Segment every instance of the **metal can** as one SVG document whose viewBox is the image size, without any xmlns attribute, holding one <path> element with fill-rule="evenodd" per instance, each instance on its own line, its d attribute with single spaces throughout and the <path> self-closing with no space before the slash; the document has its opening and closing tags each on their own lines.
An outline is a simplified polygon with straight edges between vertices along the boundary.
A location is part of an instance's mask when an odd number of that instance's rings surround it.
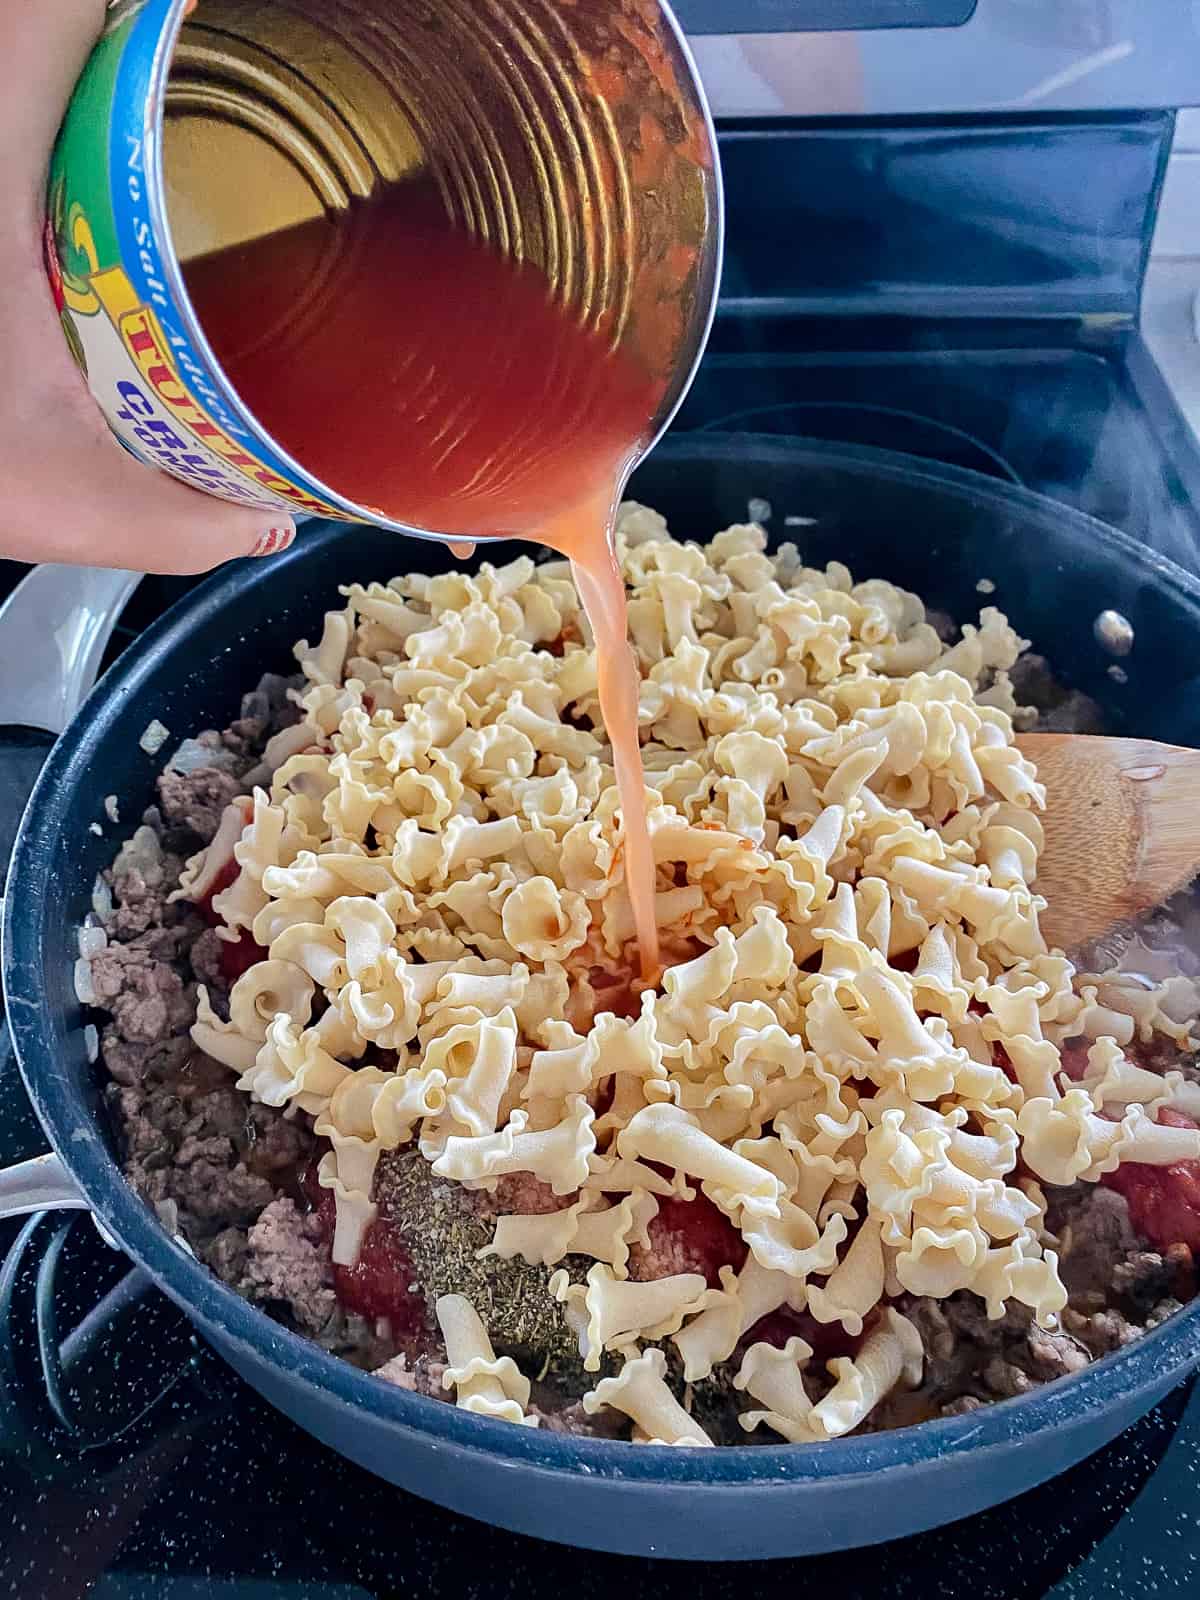
<svg viewBox="0 0 1200 1600">
<path fill-rule="evenodd" d="M 665 428 L 691 382 L 714 312 L 721 253 L 721 197 L 715 138 L 698 81 L 677 24 L 659 0 L 205 0 L 187 17 L 185 0 L 115 0 L 63 123 L 51 164 L 46 231 L 47 266 L 66 337 L 114 433 L 138 458 L 214 495 L 255 506 L 439 534 L 350 499 L 273 439 L 224 373 L 186 290 L 184 264 L 249 237 L 303 223 L 416 173 L 429 173 L 454 220 L 492 248 L 541 270 L 551 293 L 579 317 L 666 373 L 652 438 Z M 282 313 L 265 284 L 260 308 L 264 331 Z"/>
</svg>

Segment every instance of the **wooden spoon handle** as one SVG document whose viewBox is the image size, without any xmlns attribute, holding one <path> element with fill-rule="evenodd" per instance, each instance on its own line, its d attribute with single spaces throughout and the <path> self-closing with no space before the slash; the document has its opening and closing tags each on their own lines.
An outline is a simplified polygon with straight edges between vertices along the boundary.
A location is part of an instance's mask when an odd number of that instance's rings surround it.
<svg viewBox="0 0 1200 1600">
<path fill-rule="evenodd" d="M 1047 791 L 1047 806 L 1042 818 L 1047 840 L 1035 885 L 1049 903 L 1040 921 L 1049 944 L 1072 950 L 1153 909 L 1196 876 L 1200 866 L 1200 751 L 1145 740 L 1058 734 L 1022 734 L 1015 743 L 1035 765 Z"/>
</svg>

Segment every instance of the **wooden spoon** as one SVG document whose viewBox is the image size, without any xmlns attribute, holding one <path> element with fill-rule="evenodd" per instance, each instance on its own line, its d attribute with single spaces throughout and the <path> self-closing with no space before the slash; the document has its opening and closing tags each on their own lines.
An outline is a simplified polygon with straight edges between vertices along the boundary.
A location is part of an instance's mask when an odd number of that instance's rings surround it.
<svg viewBox="0 0 1200 1600">
<path fill-rule="evenodd" d="M 1021 734 L 1016 745 L 1036 765 L 1047 792 L 1047 806 L 1041 817 L 1047 840 L 1036 880 L 1037 891 L 1048 905 L 1040 920 L 1048 944 L 1073 951 L 1159 906 L 1200 873 L 1200 750 L 1137 739 L 1059 734 Z"/>
</svg>

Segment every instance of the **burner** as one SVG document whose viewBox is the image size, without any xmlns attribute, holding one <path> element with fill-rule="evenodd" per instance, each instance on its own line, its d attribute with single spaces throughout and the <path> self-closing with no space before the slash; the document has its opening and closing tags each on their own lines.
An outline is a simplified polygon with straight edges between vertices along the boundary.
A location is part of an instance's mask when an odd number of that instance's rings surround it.
<svg viewBox="0 0 1200 1600">
<path fill-rule="evenodd" d="M 970 1596 L 972 1600 L 1039 1600 L 1116 1527 L 1137 1496 L 1169 1469 L 1169 1449 L 1188 1395 L 1180 1391 L 1096 1457 L 1015 1502 L 950 1527 L 886 1546 L 803 1561 L 698 1568 L 574 1552 L 474 1524 L 413 1499 L 354 1468 L 308 1438 L 247 1390 L 239 1392 L 233 1416 L 205 1426 L 190 1420 L 125 1465 L 96 1475 L 85 1471 L 68 1487 L 46 1493 L 18 1471 L 0 1489 L 0 1520 L 8 1510 L 18 1518 L 0 1580 L 35 1556 L 40 1519 L 19 1520 L 38 1503 L 70 1540 L 72 1518 L 77 1528 L 76 1571 L 85 1579 L 97 1570 L 97 1553 L 115 1542 L 104 1531 L 136 1519 L 109 1573 L 143 1586 L 111 1592 L 159 1593 L 170 1575 L 197 1574 L 231 1582 L 231 1596 L 277 1592 L 256 1587 L 270 1577 L 284 1594 L 361 1593 L 379 1597 L 408 1592 L 407 1583 L 431 1596 L 537 1596 L 572 1591 L 594 1600 L 618 1588 L 632 1600 L 730 1596 L 796 1580 L 878 1600 L 917 1600 L 931 1594 Z"/>
<path fill-rule="evenodd" d="M 1092 137 L 1083 119 L 1036 125 L 1023 138 L 1014 112 L 991 140 L 971 118 L 968 143 L 994 155 L 974 162 L 971 193 L 962 190 L 962 146 L 952 125 L 837 124 L 807 143 L 798 127 L 722 130 L 731 197 L 728 299 L 677 426 L 704 432 L 762 432 L 881 448 L 978 472 L 1079 508 L 1195 568 L 1200 556 L 1200 456 L 1152 367 L 1132 311 L 1165 133 L 1154 120 L 1124 117 Z M 582 1554 L 467 1522 L 397 1491 L 326 1450 L 231 1377 L 215 1396 L 219 1417 L 172 1409 L 156 1439 L 57 1463 L 0 1426 L 0 1600 L 93 1592 L 97 1595 L 375 1600 L 398 1594 L 526 1599 L 564 1592 L 595 1600 L 618 1588 L 632 1600 L 732 1596 L 802 1586 L 872 1599 L 1093 1600 L 1188 1590 L 1194 1571 L 1200 1404 L 1181 1389 L 1102 1452 L 1006 1506 L 891 1545 L 790 1563 L 692 1567 Z M 63 1331 L 97 1293 L 113 1294 L 114 1259 L 83 1217 L 63 1250 Z M 0 1022 L 0 1164 L 44 1149 Z M 45 740 L 0 732 L 0 879 L 17 810 L 40 762 Z M 138 585 L 109 641 L 105 666 L 199 579 L 151 578 Z M 119 1349 L 145 1383 L 187 1326 L 159 1300 L 172 1321 Z M 979 0 L 981 27 L 1040 13 L 1033 0 Z M 868 34 L 854 51 L 888 82 L 885 35 Z M 1065 39 L 1087 46 L 1085 15 L 1107 7 L 1078 0 Z M 921 155 L 919 206 L 896 187 Z M 0 562 L 0 598 L 24 569 Z M 0 1223 L 0 1259 L 22 1228 Z M 1062 225 L 1029 230 L 1029 210 Z M 103 1381 L 123 1380 L 115 1349 Z M 933 33 L 910 39 L 917 53 L 938 43 Z"/>
<path fill-rule="evenodd" d="M 966 468 L 1021 486 L 1022 479 L 1013 466 L 996 449 L 951 423 L 900 408 L 847 401 L 819 399 L 778 405 L 755 406 L 730 412 L 706 422 L 699 431 L 722 432 L 754 432 L 790 435 L 889 449 Z"/>
</svg>

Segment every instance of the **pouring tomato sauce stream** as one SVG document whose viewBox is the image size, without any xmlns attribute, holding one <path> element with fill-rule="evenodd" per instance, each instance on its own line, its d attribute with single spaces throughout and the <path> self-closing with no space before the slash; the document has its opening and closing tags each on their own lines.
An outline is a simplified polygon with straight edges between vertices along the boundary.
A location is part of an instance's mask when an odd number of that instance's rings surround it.
<svg viewBox="0 0 1200 1600">
<path fill-rule="evenodd" d="M 619 343 L 620 329 L 593 322 L 554 294 L 538 267 L 507 258 L 453 223 L 431 181 L 392 185 L 342 211 L 185 263 L 186 287 L 214 352 L 243 400 L 281 446 L 338 493 L 396 520 L 464 542 L 498 534 L 539 540 L 569 557 L 596 642 L 601 710 L 610 741 L 623 818 L 625 878 L 633 909 L 643 981 L 655 982 L 660 969 L 651 853 L 637 725 L 638 672 L 628 641 L 625 594 L 612 539 L 616 502 L 631 464 L 648 438 L 668 380 L 641 368 Z M 276 315 L 264 314 L 264 285 Z"/>
</svg>

